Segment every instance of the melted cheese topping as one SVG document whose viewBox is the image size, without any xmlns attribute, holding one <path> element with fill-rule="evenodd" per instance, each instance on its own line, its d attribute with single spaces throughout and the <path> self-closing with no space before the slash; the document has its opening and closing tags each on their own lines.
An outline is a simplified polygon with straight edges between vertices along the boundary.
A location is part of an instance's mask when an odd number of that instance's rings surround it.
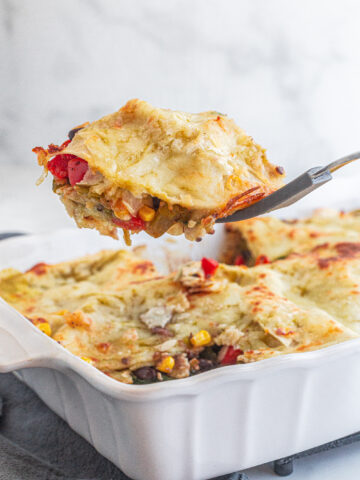
<svg viewBox="0 0 360 480">
<path fill-rule="evenodd" d="M 228 242 L 227 250 L 223 260 L 227 263 L 232 263 L 236 256 L 246 252 L 250 255 L 252 264 L 259 255 L 265 255 L 272 261 L 286 256 L 294 252 L 302 253 L 310 250 L 318 245 L 345 241 L 360 242 L 360 216 L 358 211 L 348 213 L 340 212 L 330 209 L 320 209 L 315 211 L 313 215 L 304 219 L 288 221 L 272 217 L 255 218 L 227 225 Z"/>
<path fill-rule="evenodd" d="M 133 377 L 131 372 L 143 367 L 154 367 L 161 358 L 171 355 L 175 360 L 175 366 L 169 375 L 175 379 L 189 376 L 192 357 L 204 348 L 193 347 L 190 339 L 200 331 L 206 330 L 210 336 L 210 344 L 238 349 L 237 362 L 250 362 L 280 354 L 313 350 L 356 337 L 360 332 L 360 243 L 341 242 L 328 246 L 318 247 L 305 254 L 293 254 L 286 259 L 252 268 L 220 265 L 213 276 L 206 278 L 199 262 L 187 263 L 177 272 L 165 277 L 159 277 L 151 263 L 126 252 L 101 252 L 96 255 L 52 266 L 40 264 L 24 274 L 11 270 L 3 271 L 0 278 L 0 293 L 5 300 L 34 322 L 48 321 L 52 329 L 53 338 L 75 354 L 89 359 L 99 369 L 119 380 L 131 383 Z"/>
<path fill-rule="evenodd" d="M 0 273 L 0 294 L 5 300 L 29 319 L 44 318 L 50 323 L 53 333 L 64 323 L 64 313 L 75 311 L 79 304 L 79 299 L 97 292 L 108 292 L 117 291 L 129 283 L 139 281 L 157 276 L 156 270 L 151 262 L 142 259 L 127 251 L 114 251 L 108 250 L 71 261 L 61 263 L 56 265 L 38 264 L 24 274 L 14 269 L 6 269 Z"/>
<path fill-rule="evenodd" d="M 130 100 L 125 106 L 116 112 L 90 124 L 77 132 L 71 142 L 61 153 L 75 155 L 86 160 L 91 168 L 102 173 L 112 184 L 130 191 L 136 196 L 147 194 L 157 197 L 172 205 L 178 205 L 190 209 L 196 209 L 219 214 L 225 209 L 243 207 L 280 187 L 283 170 L 269 163 L 264 150 L 247 135 L 230 118 L 216 112 L 208 112 L 193 114 L 156 108 L 144 101 Z M 60 152 L 53 148 L 39 153 L 40 164 L 46 164 L 50 158 Z M 38 147 L 35 151 L 42 150 Z"/>
</svg>

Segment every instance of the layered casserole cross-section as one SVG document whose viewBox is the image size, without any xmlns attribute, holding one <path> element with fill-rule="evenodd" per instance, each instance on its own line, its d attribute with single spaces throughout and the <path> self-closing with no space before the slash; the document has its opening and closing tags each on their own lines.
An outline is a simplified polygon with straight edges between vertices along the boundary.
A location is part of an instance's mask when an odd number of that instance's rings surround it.
<svg viewBox="0 0 360 480">
<path fill-rule="evenodd" d="M 144 101 L 131 100 L 120 110 L 92 123 L 72 129 L 69 140 L 58 146 L 52 144 L 46 149 L 39 147 L 33 149 L 37 155 L 39 164 L 53 174 L 53 191 L 59 195 L 67 210 L 79 227 L 95 228 L 103 234 L 117 238 L 117 228 L 123 228 L 126 241 L 130 244 L 130 233 L 144 231 L 156 238 L 167 232 L 173 235 L 184 234 L 190 240 L 199 240 L 206 233 L 212 233 L 215 220 L 251 204 L 282 186 L 283 169 L 270 164 L 263 149 L 228 117 L 217 112 L 208 112 L 193 114 L 156 108 Z"/>
</svg>

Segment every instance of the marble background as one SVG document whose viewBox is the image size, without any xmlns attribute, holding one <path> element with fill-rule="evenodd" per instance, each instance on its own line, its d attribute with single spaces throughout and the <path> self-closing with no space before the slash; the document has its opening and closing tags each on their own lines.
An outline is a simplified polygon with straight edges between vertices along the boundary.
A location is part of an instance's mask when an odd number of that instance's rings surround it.
<svg viewBox="0 0 360 480">
<path fill-rule="evenodd" d="M 0 109 L 0 162 L 31 164 L 35 160 L 31 150 L 33 146 L 63 141 L 69 127 L 113 111 L 133 97 L 143 98 L 157 105 L 194 112 L 209 109 L 227 113 L 268 150 L 270 159 L 285 166 L 291 176 L 312 165 L 321 164 L 359 148 L 360 74 L 360 2 L 355 0 L 201 0 L 0 0 Z"/>
</svg>

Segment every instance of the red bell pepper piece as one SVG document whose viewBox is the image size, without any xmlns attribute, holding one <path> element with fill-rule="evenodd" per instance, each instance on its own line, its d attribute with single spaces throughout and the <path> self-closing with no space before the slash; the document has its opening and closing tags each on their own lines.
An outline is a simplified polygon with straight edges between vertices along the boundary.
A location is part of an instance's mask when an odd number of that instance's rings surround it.
<svg viewBox="0 0 360 480">
<path fill-rule="evenodd" d="M 69 178 L 70 184 L 73 186 L 78 183 L 84 178 L 85 174 L 88 169 L 88 163 L 84 160 L 74 155 L 70 154 L 61 154 L 56 156 L 48 162 L 47 166 L 49 171 L 57 178 L 62 179 Z"/>
<path fill-rule="evenodd" d="M 219 265 L 218 262 L 213 259 L 209 258 L 203 257 L 201 263 L 201 265 L 205 275 L 207 278 L 213 275 L 217 269 Z"/>
<path fill-rule="evenodd" d="M 65 155 L 58 155 L 48 162 L 47 167 L 50 172 L 56 177 L 60 179 L 63 179 L 68 177 L 68 159 L 69 155 L 63 154 Z"/>
<path fill-rule="evenodd" d="M 137 217 L 133 217 L 129 220 L 122 220 L 117 218 L 113 218 L 113 223 L 114 223 L 121 228 L 128 230 L 137 232 L 145 229 L 145 223 L 141 218 Z"/>
<path fill-rule="evenodd" d="M 225 355 L 221 361 L 221 365 L 228 365 L 235 364 L 238 356 L 244 353 L 243 352 L 241 349 L 234 349 L 234 347 L 232 346 L 228 346 Z"/>
<path fill-rule="evenodd" d="M 84 160 L 80 158 L 73 155 L 70 156 L 73 157 L 69 160 L 68 165 L 68 175 L 70 184 L 73 186 L 80 182 L 84 177 L 88 169 L 88 163 Z"/>
<path fill-rule="evenodd" d="M 234 263 L 234 265 L 238 266 L 243 265 L 245 265 L 245 261 L 243 256 L 241 255 L 237 255 L 239 256 L 236 256 Z"/>
</svg>

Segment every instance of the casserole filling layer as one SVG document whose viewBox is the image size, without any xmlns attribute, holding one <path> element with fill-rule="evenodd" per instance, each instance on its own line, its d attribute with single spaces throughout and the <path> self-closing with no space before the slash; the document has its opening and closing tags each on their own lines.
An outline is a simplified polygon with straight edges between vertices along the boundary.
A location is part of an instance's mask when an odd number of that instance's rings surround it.
<svg viewBox="0 0 360 480">
<path fill-rule="evenodd" d="M 167 276 L 159 276 L 151 262 L 142 259 L 133 253 L 122 251 L 106 251 L 76 260 L 55 265 L 38 264 L 25 273 L 9 269 L 0 273 L 0 295 L 39 328 L 69 350 L 113 378 L 126 383 L 145 383 L 186 377 L 214 368 L 237 363 L 247 363 L 287 353 L 297 353 L 313 350 L 356 337 L 360 334 L 360 242 L 339 242 L 318 246 L 306 253 L 289 255 L 286 259 L 260 263 L 254 267 L 221 265 L 209 258 L 183 265 L 178 271 Z"/>
<path fill-rule="evenodd" d="M 206 210 L 195 210 L 191 211 L 178 205 L 170 205 L 156 197 L 146 194 L 136 197 L 128 190 L 115 186 L 100 173 L 89 168 L 86 162 L 76 157 L 68 160 L 69 155 L 58 155 L 48 163 L 49 171 L 54 175 L 53 186 L 53 191 L 60 196 L 70 216 L 74 218 L 79 228 L 95 228 L 103 234 L 117 239 L 117 228 L 123 228 L 126 244 L 130 244 L 129 233 L 137 233 L 144 230 L 150 235 L 156 238 L 167 232 L 173 235 L 180 235 L 184 233 L 189 240 L 199 240 L 206 233 L 213 233 L 213 226 L 215 219 Z M 59 172 L 57 166 L 60 162 L 67 166 L 61 177 L 57 176 Z M 74 171 L 69 175 L 70 167 Z M 82 170 L 77 173 L 76 169 Z M 74 164 L 72 168 L 70 161 Z"/>
</svg>

